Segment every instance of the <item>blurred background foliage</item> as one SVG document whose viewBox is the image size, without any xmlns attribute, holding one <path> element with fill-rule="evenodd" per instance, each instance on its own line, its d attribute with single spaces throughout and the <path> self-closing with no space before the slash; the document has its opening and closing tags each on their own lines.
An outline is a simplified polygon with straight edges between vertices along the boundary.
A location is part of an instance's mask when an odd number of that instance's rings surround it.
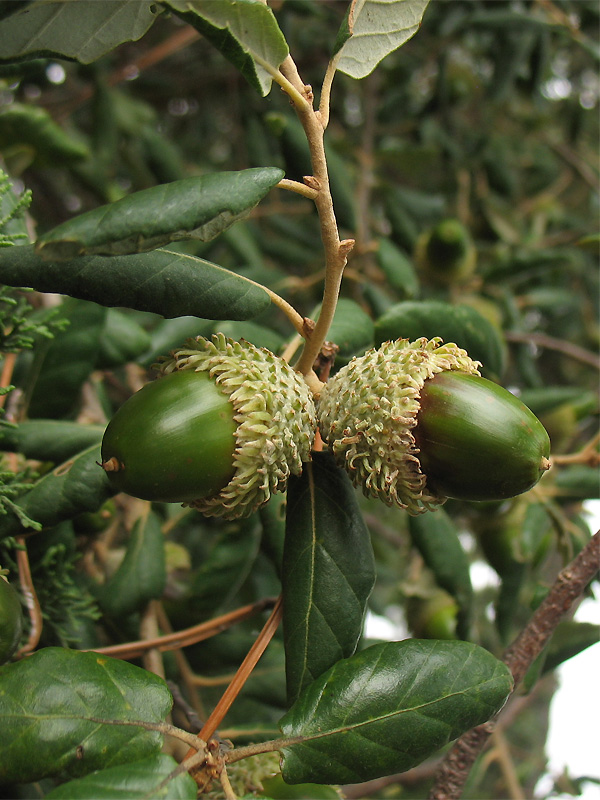
<svg viewBox="0 0 600 800">
<path fill-rule="evenodd" d="M 335 79 L 327 144 L 334 202 L 342 235 L 357 238 L 330 338 L 340 347 L 336 367 L 386 338 L 440 335 L 464 346 L 484 363 L 485 374 L 519 394 L 548 427 L 554 456 L 578 453 L 593 439 L 598 423 L 598 29 L 600 14 L 596 0 L 432 0 L 419 33 L 360 83 L 340 74 Z M 76 214 L 149 186 L 206 172 L 276 165 L 297 181 L 310 172 L 307 145 L 285 96 L 276 89 L 261 99 L 219 53 L 178 20 L 164 14 L 140 41 L 124 44 L 91 66 L 40 59 L 0 67 L 0 155 L 17 188 L 32 190 L 28 232 L 32 239 Z M 187 627 L 227 610 L 278 594 L 285 500 L 278 497 L 250 520 L 224 524 L 175 506 L 156 504 L 150 517 L 138 502 L 119 496 L 96 513 L 61 523 L 41 538 L 30 538 L 29 557 L 44 619 L 42 644 L 85 648 L 137 639 L 149 599 L 161 597 L 161 630 Z M 529 618 L 557 573 L 591 536 L 583 502 L 598 495 L 598 467 L 564 457 L 532 492 L 501 504 L 447 502 L 441 534 L 428 514 L 419 531 L 404 512 L 363 501 L 377 559 L 377 583 L 369 605 L 400 636 L 473 639 L 499 655 Z M 18 352 L 4 419 L 22 424 L 41 418 L 76 422 L 92 444 L 118 405 L 147 380 L 152 362 L 188 336 L 220 331 L 278 351 L 292 338 L 285 319 L 273 308 L 251 322 L 176 319 L 68 300 L 48 316 L 60 298 L 32 296 L 7 291 L 4 337 L 20 316 L 32 325 L 31 341 L 4 342 L 3 361 Z M 274 190 L 249 218 L 208 244 L 182 242 L 175 246 L 265 283 L 310 317 L 321 299 L 323 260 L 317 218 L 311 201 Z M 567 621 L 513 707 L 494 747 L 473 772 L 466 797 L 505 798 L 514 779 L 528 798 L 544 771 L 547 710 L 555 685 L 550 668 L 598 640 L 598 627 Z M 201 717 L 210 711 L 260 627 L 252 621 L 164 659 L 166 671 Z M 330 0 L 275 0 L 272 5 L 304 80 L 318 90 L 346 5 Z M 226 719 L 227 730 L 271 736 L 286 705 L 282 642 L 276 638 Z M 8 504 L 36 475 L 43 475 L 68 455 L 50 453 L 38 444 L 26 451 L 5 422 L 3 440 L 7 473 L 3 496 Z M 428 762 L 412 772 L 347 796 L 425 798 L 433 770 Z M 0 563 L 16 582 L 16 550 L 10 537 L 0 545 Z M 136 562 L 140 539 L 154 558 Z M 439 551 L 423 545 L 437 535 L 444 544 Z M 572 780 L 574 794 L 586 785 Z"/>
</svg>

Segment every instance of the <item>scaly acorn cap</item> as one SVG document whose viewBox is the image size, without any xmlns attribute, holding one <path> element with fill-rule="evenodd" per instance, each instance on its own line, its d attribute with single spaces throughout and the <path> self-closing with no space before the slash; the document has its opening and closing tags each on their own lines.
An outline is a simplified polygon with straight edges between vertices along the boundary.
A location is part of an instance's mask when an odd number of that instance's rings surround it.
<svg viewBox="0 0 600 800">
<path fill-rule="evenodd" d="M 361 488 L 366 496 L 379 499 L 388 505 L 397 505 L 413 514 L 421 513 L 442 503 L 445 499 L 433 495 L 426 490 L 426 477 L 421 469 L 413 430 L 417 423 L 420 393 L 426 380 L 443 371 L 452 370 L 478 375 L 479 362 L 473 361 L 464 350 L 452 343 L 442 344 L 441 338 L 421 338 L 413 342 L 406 339 L 385 342 L 380 348 L 367 351 L 364 355 L 353 359 L 325 384 L 320 394 L 318 412 L 321 435 L 331 448 L 338 463 L 347 470 L 355 485 Z"/>
<path fill-rule="evenodd" d="M 309 461 L 317 425 L 315 408 L 311 393 L 302 377 L 283 360 L 265 348 L 258 348 L 246 341 L 236 342 L 220 334 L 214 334 L 211 341 L 200 337 L 186 341 L 186 347 L 174 351 L 159 367 L 162 376 L 181 370 L 205 371 L 232 403 L 236 428 L 233 461 L 234 474 L 229 483 L 215 495 L 185 503 L 207 516 L 215 516 L 231 519 L 248 516 L 269 500 L 272 493 L 284 491 L 289 474 L 300 475 L 304 461 Z"/>
</svg>

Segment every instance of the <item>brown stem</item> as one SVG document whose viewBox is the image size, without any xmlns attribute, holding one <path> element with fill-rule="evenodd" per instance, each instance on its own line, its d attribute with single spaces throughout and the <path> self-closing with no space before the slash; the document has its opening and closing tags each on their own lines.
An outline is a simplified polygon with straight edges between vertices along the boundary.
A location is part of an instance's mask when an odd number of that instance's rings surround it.
<svg viewBox="0 0 600 800">
<path fill-rule="evenodd" d="M 16 361 L 16 353 L 9 353 L 4 356 L 4 360 L 0 377 L 0 387 L 6 387 L 10 384 Z M 0 407 L 1 409 L 4 405 L 7 395 L 2 395 L 0 398 Z"/>
<path fill-rule="evenodd" d="M 276 631 L 281 619 L 282 611 L 282 597 L 280 596 L 275 604 L 270 616 L 239 668 L 236 674 L 207 720 L 199 734 L 199 738 L 206 742 L 210 740 L 229 709 L 241 690 L 244 684 L 261 657 Z M 185 757 L 191 757 L 194 753 L 192 748 Z"/>
<path fill-rule="evenodd" d="M 319 317 L 296 366 L 297 370 L 306 376 L 312 373 L 314 363 L 324 342 L 335 311 L 343 272 L 348 256 L 354 245 L 354 240 L 340 241 L 330 188 L 328 171 L 324 145 L 324 126 L 319 114 L 314 109 L 311 101 L 300 104 L 295 104 L 295 108 L 306 135 L 311 156 L 312 174 L 304 181 L 317 192 L 314 199 L 320 221 L 321 235 L 325 253 L 325 283 L 323 300 Z M 293 61 L 289 56 L 281 67 L 281 72 L 298 90 L 302 89 L 307 99 L 310 95 L 308 88 L 303 85 Z"/>
<path fill-rule="evenodd" d="M 523 333 L 508 331 L 504 334 L 508 341 L 516 342 L 531 343 L 540 347 L 560 352 L 595 368 L 600 370 L 600 359 L 596 354 L 576 345 L 544 334 L 536 333 Z"/>
<path fill-rule="evenodd" d="M 600 442 L 600 433 L 598 433 L 577 453 L 558 455 L 553 456 L 551 460 L 553 465 L 564 465 L 576 463 L 587 464 L 594 467 L 600 463 L 600 454 L 597 449 Z"/>
<path fill-rule="evenodd" d="M 598 531 L 573 561 L 561 571 L 547 596 L 536 611 L 528 624 L 505 652 L 503 659 L 513 675 L 515 687 L 520 683 L 530 666 L 546 645 L 559 622 L 575 601 L 583 592 L 600 568 L 600 531 Z M 489 721 L 465 733 L 457 740 L 442 763 L 429 796 L 429 800 L 457 800 L 461 797 L 463 788 L 472 767 L 494 729 L 495 722 Z"/>
<path fill-rule="evenodd" d="M 43 627 L 43 618 L 42 613 L 33 582 L 26 545 L 25 536 L 17 536 L 16 540 L 17 546 L 16 557 L 21 588 L 30 619 L 30 630 L 28 640 L 18 652 L 17 657 L 26 655 L 34 651 L 39 643 Z"/>
<path fill-rule="evenodd" d="M 253 604 L 245 606 L 201 624 L 186 629 L 147 640 L 143 640 L 97 648 L 93 648 L 95 652 L 126 660 L 139 657 L 149 650 L 156 648 L 160 651 L 177 650 L 211 637 L 244 620 L 274 605 L 275 601 L 270 597 Z"/>
</svg>

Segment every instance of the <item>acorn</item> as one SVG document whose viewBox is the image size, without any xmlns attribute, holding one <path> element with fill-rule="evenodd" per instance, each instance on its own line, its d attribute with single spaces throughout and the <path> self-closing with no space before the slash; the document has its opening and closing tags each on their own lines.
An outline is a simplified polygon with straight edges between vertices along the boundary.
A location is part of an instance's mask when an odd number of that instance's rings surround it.
<svg viewBox="0 0 600 800">
<path fill-rule="evenodd" d="M 319 399 L 318 412 L 321 435 L 354 482 L 367 496 L 377 498 L 389 505 L 397 505 L 415 514 L 434 508 L 450 497 L 465 500 L 498 500 L 514 496 L 530 489 L 548 468 L 550 444 L 546 431 L 532 412 L 507 390 L 479 375 L 479 364 L 453 343 L 443 344 L 439 338 L 411 341 L 404 339 L 386 342 L 379 348 L 354 359 L 325 384 Z"/>
<path fill-rule="evenodd" d="M 450 218 L 443 220 L 433 227 L 420 235 L 416 242 L 414 256 L 416 264 L 434 281 L 441 284 L 450 284 L 464 280 L 470 277 L 476 269 L 477 255 L 476 248 L 468 230 L 459 220 Z"/>
<path fill-rule="evenodd" d="M 207 515 L 231 519 L 247 516 L 269 500 L 272 493 L 284 491 L 289 474 L 300 475 L 304 461 L 309 461 L 316 428 L 316 413 L 311 394 L 305 382 L 285 361 L 264 348 L 258 348 L 245 341 L 237 342 L 216 333 L 210 340 L 200 337 L 187 341 L 185 347 L 174 352 L 159 365 L 160 376 L 145 386 L 124 403 L 107 426 L 102 443 L 102 466 L 116 489 L 146 500 L 183 503 Z"/>
</svg>

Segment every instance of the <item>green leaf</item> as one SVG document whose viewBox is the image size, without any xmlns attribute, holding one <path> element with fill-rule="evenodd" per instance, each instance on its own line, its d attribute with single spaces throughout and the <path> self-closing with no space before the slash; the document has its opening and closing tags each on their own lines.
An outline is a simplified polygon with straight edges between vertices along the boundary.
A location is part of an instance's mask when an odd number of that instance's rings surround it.
<svg viewBox="0 0 600 800">
<path fill-rule="evenodd" d="M 270 303 L 269 296 L 262 287 L 221 267 L 193 256 L 161 249 L 148 253 L 112 257 L 88 256 L 64 262 L 46 263 L 34 252 L 33 245 L 0 249 L 0 282 L 10 286 L 27 286 L 43 292 L 57 292 L 96 302 L 106 306 L 126 306 L 137 310 L 154 312 L 170 318 L 189 315 L 213 319 L 247 319 L 257 315 L 267 308 Z"/>
<path fill-rule="evenodd" d="M 432 571 L 438 585 L 454 597 L 458 603 L 457 631 L 460 638 L 468 638 L 473 594 L 470 576 L 470 561 L 460 542 L 457 529 L 452 519 L 443 509 L 439 508 L 434 511 L 415 517 L 409 517 L 409 528 L 412 541 L 421 554 L 426 564 Z"/>
<path fill-rule="evenodd" d="M 2 21 L 0 25 L 0 62 L 19 60 L 24 58 L 45 57 L 65 58 L 87 64 L 92 62 L 122 43 L 128 41 L 136 41 L 144 35 L 160 12 L 160 4 L 138 0 L 114 0 L 109 3 L 101 3 L 96 0 L 79 0 L 75 3 L 68 0 L 49 1 L 41 3 L 23 3 L 23 10 Z"/>
<path fill-rule="evenodd" d="M 226 605 L 236 593 L 248 575 L 257 555 L 260 539 L 260 529 L 255 516 L 235 523 L 235 529 L 228 528 L 218 534 L 209 551 L 194 576 L 189 589 L 189 601 L 194 618 L 198 619 L 214 615 L 216 609 Z"/>
<path fill-rule="evenodd" d="M 334 54 L 338 55 L 337 69 L 356 79 L 364 78 L 371 73 L 383 58 L 397 49 L 417 32 L 429 0 L 352 0 L 347 16 L 339 31 L 334 47 Z"/>
<path fill-rule="evenodd" d="M 0 450 L 22 453 L 26 458 L 46 462 L 61 463 L 81 452 L 82 450 L 100 442 L 105 428 L 99 425 L 86 425 L 73 422 L 45 419 L 26 420 L 16 426 L 0 426 Z"/>
<path fill-rule="evenodd" d="M 129 315 L 111 307 L 107 312 L 104 327 L 100 336 L 98 356 L 95 366 L 100 369 L 114 368 L 135 360 L 147 351 L 151 344 L 151 335 Z"/>
<path fill-rule="evenodd" d="M 124 558 L 116 572 L 95 594 L 102 609 L 106 614 L 115 618 L 127 616 L 135 611 L 141 611 L 151 599 L 159 598 L 165 589 L 166 573 L 164 539 L 159 518 L 150 511 L 150 504 L 148 504 L 144 515 L 136 520 L 131 533 Z"/>
<path fill-rule="evenodd" d="M 98 771 L 84 777 L 70 781 L 50 791 L 46 796 L 49 800 L 132 800 L 143 800 L 148 797 L 158 800 L 195 800 L 198 788 L 192 777 L 186 772 L 177 776 L 160 789 L 157 787 L 179 766 L 172 756 L 161 753 L 145 759 Z"/>
<path fill-rule="evenodd" d="M 230 321 L 223 321 L 215 324 L 212 329 L 213 333 L 222 333 L 229 338 L 238 341 L 242 338 L 259 348 L 263 347 L 268 349 L 275 353 L 279 352 L 283 349 L 284 343 L 283 337 L 277 332 L 272 329 L 251 321 L 244 321 L 240 322 Z"/>
<path fill-rule="evenodd" d="M 140 364 L 149 365 L 155 362 L 158 357 L 165 355 L 173 349 L 181 345 L 185 340 L 198 336 L 209 337 L 213 329 L 213 321 L 191 316 L 185 316 L 162 320 L 151 332 L 151 340 L 148 350 L 137 358 Z"/>
<path fill-rule="evenodd" d="M 347 474 L 336 466 L 330 453 L 314 453 L 312 463 L 305 466 L 301 476 L 290 480 L 288 491 L 288 505 L 282 576 L 284 603 L 283 620 L 288 698 L 293 703 L 303 688 L 339 660 L 353 654 L 361 635 L 366 605 L 375 580 L 374 559 L 368 530 L 362 518 L 354 490 Z"/>
<path fill-rule="evenodd" d="M 347 361 L 352 355 L 363 352 L 374 343 L 374 324 L 371 318 L 355 301 L 345 298 L 339 298 L 333 320 L 327 335 L 327 339 L 336 343 L 339 348 L 338 357 L 343 361 Z"/>
<path fill-rule="evenodd" d="M 546 656 L 543 668 L 544 673 L 556 668 L 567 660 L 575 656 L 587 648 L 600 643 L 600 626 L 597 624 L 572 620 L 565 620 L 560 622 L 554 632 L 547 648 Z"/>
<path fill-rule="evenodd" d="M 394 289 L 404 298 L 411 298 L 418 294 L 419 288 L 419 281 L 411 260 L 389 238 L 380 238 L 376 255 L 378 264 L 390 285 Z"/>
<path fill-rule="evenodd" d="M 64 520 L 72 519 L 80 513 L 98 510 L 107 499 L 116 493 L 105 473 L 98 465 L 101 460 L 100 445 L 95 445 L 45 475 L 26 492 L 17 499 L 18 509 L 28 517 L 38 522 L 44 528 L 53 526 Z M 21 533 L 23 529 L 17 511 L 13 511 L 0 518 L 0 539 Z"/>
<path fill-rule="evenodd" d="M 270 8 L 260 0 L 165 0 L 164 4 L 194 27 L 222 53 L 244 76 L 259 93 L 265 96 L 270 92 L 273 72 L 277 71 L 289 52 L 286 41 Z"/>
<path fill-rule="evenodd" d="M 23 661 L 0 667 L 0 716 L 3 721 L 3 746 L 0 751 L 0 776 L 3 783 L 27 783 L 62 773 L 76 778 L 95 770 L 144 758 L 160 750 L 163 735 L 132 725 L 104 724 L 103 721 L 124 722 L 131 721 L 162 722 L 170 711 L 172 699 L 164 681 L 155 675 L 123 661 L 93 653 L 46 647 Z"/>
<path fill-rule="evenodd" d="M 474 644 L 457 641 L 448 642 L 414 639 L 371 646 L 348 659 L 339 662 L 309 686 L 279 723 L 285 737 L 302 737 L 302 742 L 282 748 L 284 779 L 291 784 L 310 780 L 320 783 L 355 783 L 406 770 L 419 763 L 465 731 L 488 720 L 502 707 L 512 687 L 512 678 L 507 667 L 490 653 Z"/>
<path fill-rule="evenodd" d="M 306 800 L 308 797 L 311 800 L 340 800 L 341 795 L 336 787 L 319 785 L 312 783 L 308 783 L 291 786 L 283 781 L 281 774 L 279 774 L 261 780 L 263 787 L 263 792 L 259 797 L 263 796 L 275 800 Z"/>
<path fill-rule="evenodd" d="M 28 412 L 30 417 L 62 417 L 74 411 L 79 404 L 81 388 L 95 368 L 98 355 L 101 333 L 104 327 L 107 309 L 97 304 L 67 298 L 61 306 L 60 317 L 69 320 L 69 325 L 63 330 L 55 334 L 53 339 L 36 348 L 32 372 L 35 378 L 29 401 Z"/>
<path fill-rule="evenodd" d="M 377 347 L 384 341 L 405 338 L 413 340 L 423 337 L 430 339 L 438 335 L 446 342 L 453 342 L 465 349 L 472 358 L 483 363 L 483 375 L 491 378 L 501 376 L 504 370 L 505 353 L 502 340 L 495 327 L 473 307 L 465 305 L 454 305 L 440 301 L 407 301 L 396 304 L 375 322 L 375 340 Z"/>
<path fill-rule="evenodd" d="M 45 261 L 68 260 L 80 255 L 124 255 L 149 251 L 172 242 L 191 238 L 206 241 L 213 239 L 237 220 L 243 218 L 283 177 L 283 171 L 272 166 L 233 172 L 217 173 L 183 179 L 136 192 L 108 205 L 102 206 L 80 215 L 54 228 L 39 239 L 35 250 Z"/>
<path fill-rule="evenodd" d="M 0 112 L 0 149 L 22 145 L 26 145 L 32 149 L 36 166 L 56 166 L 56 164 L 67 164 L 79 161 L 90 156 L 89 148 L 79 139 L 68 133 L 55 122 L 46 110 L 32 105 L 14 103 Z M 3 27 L 0 23 L 0 36 Z"/>
</svg>

